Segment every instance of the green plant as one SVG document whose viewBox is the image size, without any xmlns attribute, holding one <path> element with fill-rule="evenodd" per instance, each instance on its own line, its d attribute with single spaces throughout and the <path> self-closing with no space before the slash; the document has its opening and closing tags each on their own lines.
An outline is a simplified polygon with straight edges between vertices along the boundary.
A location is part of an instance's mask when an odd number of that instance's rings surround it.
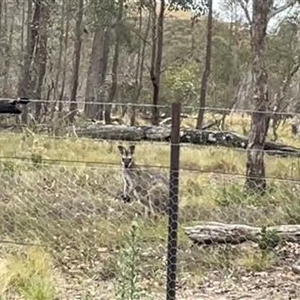
<svg viewBox="0 0 300 300">
<path fill-rule="evenodd" d="M 263 254 L 264 252 L 268 252 L 270 251 L 280 243 L 280 238 L 278 234 L 275 230 L 267 230 L 267 228 L 265 227 L 263 227 L 259 235 L 260 237 L 259 243 L 258 244 L 260 249 L 263 250 Z"/>
<path fill-rule="evenodd" d="M 116 299 L 123 300 L 132 300 L 145 299 L 145 294 L 140 285 L 140 271 L 141 273 L 140 265 L 141 255 L 139 228 L 137 222 L 132 222 L 129 233 L 126 237 L 125 247 L 120 250 L 120 254 L 117 262 L 119 273 L 117 274 L 116 293 Z"/>
</svg>

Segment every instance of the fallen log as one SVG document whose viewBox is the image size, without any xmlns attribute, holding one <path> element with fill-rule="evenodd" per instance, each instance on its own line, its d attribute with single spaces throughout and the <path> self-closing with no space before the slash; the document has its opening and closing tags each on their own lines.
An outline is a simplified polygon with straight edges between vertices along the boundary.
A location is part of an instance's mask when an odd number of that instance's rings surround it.
<svg viewBox="0 0 300 300">
<path fill-rule="evenodd" d="M 277 244 L 279 241 L 284 242 L 289 242 L 300 243 L 300 225 L 283 225 L 266 227 L 266 228 L 255 227 L 239 224 L 227 224 L 215 222 L 201 222 L 200 225 L 184 228 L 185 233 L 195 244 L 202 245 L 230 244 L 233 245 L 240 244 L 249 241 L 260 244 L 268 237 L 274 241 L 268 241 Z"/>
<path fill-rule="evenodd" d="M 86 137 L 105 140 L 118 140 L 135 142 L 140 141 L 151 141 L 170 142 L 171 128 L 160 126 L 141 126 L 137 127 L 121 125 L 110 125 L 92 124 L 82 128 L 76 128 L 77 137 Z M 247 149 L 248 138 L 233 132 L 223 131 L 198 130 L 192 129 L 182 129 L 180 132 L 180 139 L 181 143 L 186 143 L 198 145 L 208 145 Z M 295 147 L 290 146 L 275 142 L 266 142 L 264 148 L 268 155 L 276 155 L 284 157 L 291 156 L 300 157 L 300 149 Z"/>
</svg>

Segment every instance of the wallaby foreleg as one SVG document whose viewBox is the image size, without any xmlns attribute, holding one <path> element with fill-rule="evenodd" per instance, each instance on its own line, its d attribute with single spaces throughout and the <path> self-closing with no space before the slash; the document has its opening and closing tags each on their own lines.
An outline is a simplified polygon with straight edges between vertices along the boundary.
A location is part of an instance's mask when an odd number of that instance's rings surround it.
<svg viewBox="0 0 300 300">
<path fill-rule="evenodd" d="M 133 185 L 128 182 L 124 177 L 123 179 L 123 193 L 122 198 L 124 202 L 131 202 L 131 199 L 133 195 L 134 197 L 134 192 Z"/>
</svg>

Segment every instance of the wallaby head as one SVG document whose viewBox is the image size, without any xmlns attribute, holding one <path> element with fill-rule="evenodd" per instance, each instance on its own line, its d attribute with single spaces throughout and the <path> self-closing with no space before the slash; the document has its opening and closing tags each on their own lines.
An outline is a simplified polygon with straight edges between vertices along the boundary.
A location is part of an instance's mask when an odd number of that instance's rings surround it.
<svg viewBox="0 0 300 300">
<path fill-rule="evenodd" d="M 133 158 L 134 153 L 135 149 L 135 145 L 131 145 L 127 150 L 124 146 L 119 145 L 118 148 L 122 157 L 122 164 L 124 167 L 125 168 L 130 168 L 133 164 L 134 161 Z"/>
</svg>

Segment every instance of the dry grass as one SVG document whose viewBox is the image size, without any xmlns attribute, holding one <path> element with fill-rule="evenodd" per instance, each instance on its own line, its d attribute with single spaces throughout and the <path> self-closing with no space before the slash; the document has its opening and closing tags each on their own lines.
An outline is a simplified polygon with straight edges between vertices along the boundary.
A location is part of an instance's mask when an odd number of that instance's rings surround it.
<svg viewBox="0 0 300 300">
<path fill-rule="evenodd" d="M 55 278 L 53 277 L 57 274 L 52 265 L 52 258 L 42 250 L 35 247 L 31 247 L 20 252 L 21 248 L 12 252 L 12 249 L 4 255 L 1 261 L 0 278 L 0 291 L 1 299 L 17 299 L 19 298 L 37 300 L 43 299 L 46 300 L 51 300 L 55 299 L 57 291 Z"/>
<path fill-rule="evenodd" d="M 142 277 L 144 286 L 153 291 L 162 291 L 165 287 L 165 265 L 161 262 L 165 259 L 167 238 L 167 218 L 162 218 L 155 221 L 141 218 L 142 208 L 136 203 L 128 205 L 114 199 L 113 195 L 121 186 L 119 158 L 115 143 L 93 141 L 86 139 L 57 139 L 41 136 L 15 135 L 1 134 L 0 139 L 0 157 L 27 157 L 28 160 L 2 158 L 0 162 L 0 235 L 2 240 L 36 243 L 42 245 L 38 248 L 14 247 L 14 251 L 1 250 L 0 295 L 4 299 L 16 299 L 6 295 L 18 295 L 22 298 L 35 300 L 61 298 L 74 299 L 74 295 L 67 296 L 65 287 L 56 288 L 54 277 L 57 272 L 81 291 L 81 299 L 93 299 L 96 290 L 101 294 L 108 291 L 107 286 L 112 284 L 118 271 L 116 256 L 125 243 L 125 237 L 134 218 L 139 226 L 142 248 Z M 298 197 L 300 186 L 295 183 L 284 182 L 273 179 L 269 180 L 269 191 L 262 197 L 246 195 L 243 190 L 244 177 L 232 174 L 244 174 L 246 158 L 243 152 L 231 149 L 206 147 L 184 146 L 181 150 L 181 173 L 180 200 L 181 226 L 205 220 L 253 224 L 259 226 L 300 222 L 300 208 Z M 193 248 L 181 229 L 179 239 L 179 277 L 181 284 L 191 287 L 196 286 L 204 282 L 211 272 L 227 273 L 232 272 L 239 273 L 241 269 L 254 271 L 265 270 L 274 264 L 273 255 L 261 256 L 260 251 L 240 248 L 219 248 L 205 249 Z M 169 167 L 169 145 L 144 143 L 138 145 L 136 149 L 137 164 Z M 266 157 L 267 176 L 300 179 L 299 162 L 288 158 Z M 228 123 L 230 128 L 241 133 L 246 121 L 234 116 Z M 289 134 L 287 125 L 279 130 L 282 141 L 296 146 L 300 146 Z M 86 293 L 94 285 L 85 283 L 86 277 L 98 283 L 98 287 Z M 185 120 L 186 124 L 191 124 L 194 120 Z M 168 168 L 160 170 L 168 175 Z"/>
</svg>

